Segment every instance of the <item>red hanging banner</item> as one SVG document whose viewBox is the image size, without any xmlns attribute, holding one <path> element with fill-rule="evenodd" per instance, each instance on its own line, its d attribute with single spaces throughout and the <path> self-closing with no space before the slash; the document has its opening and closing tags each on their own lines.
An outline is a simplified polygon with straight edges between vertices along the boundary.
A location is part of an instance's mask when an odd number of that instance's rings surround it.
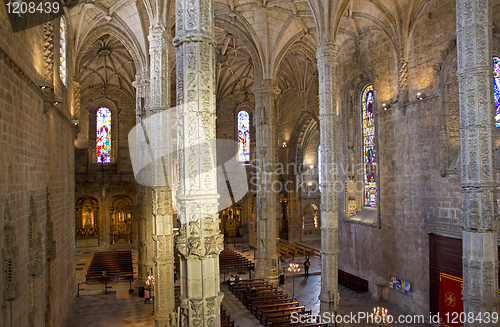
<svg viewBox="0 0 500 327">
<path fill-rule="evenodd" d="M 463 279 L 457 276 L 445 273 L 440 270 L 440 284 L 439 307 L 439 327 L 459 327 L 463 326 L 463 320 L 461 316 L 464 308 L 462 299 Z"/>
</svg>

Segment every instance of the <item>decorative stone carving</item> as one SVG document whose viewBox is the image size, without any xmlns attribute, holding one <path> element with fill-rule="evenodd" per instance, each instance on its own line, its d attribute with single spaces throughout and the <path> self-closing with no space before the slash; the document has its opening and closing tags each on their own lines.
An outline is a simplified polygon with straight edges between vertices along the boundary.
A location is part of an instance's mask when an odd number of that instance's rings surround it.
<svg viewBox="0 0 500 327">
<path fill-rule="evenodd" d="M 279 224 L 280 212 L 279 194 L 273 191 L 273 187 L 279 178 L 279 174 L 275 169 L 277 168 L 278 156 L 277 120 L 276 95 L 280 92 L 274 80 L 264 80 L 256 84 L 254 89 L 255 97 L 255 101 L 254 124 L 256 132 L 256 178 L 258 186 L 256 198 L 257 238 L 256 269 L 256 277 L 266 278 L 273 283 L 277 283 L 279 266 L 278 262 L 279 254 L 279 232 L 278 228 Z"/>
<path fill-rule="evenodd" d="M 163 165 L 170 165 L 170 151 L 171 133 L 169 116 L 165 115 L 166 121 L 151 118 L 151 132 L 149 136 L 151 151 L 150 155 L 153 159 L 151 173 L 152 187 L 153 222 L 150 227 L 154 228 L 146 233 L 153 234 L 153 253 L 155 284 L 155 316 L 156 326 L 175 326 L 175 306 L 173 277 L 174 269 L 174 260 L 172 192 L 170 188 L 168 176 L 159 176 L 166 174 Z M 168 45 L 170 41 L 170 36 L 166 31 L 166 27 L 162 25 L 152 25 L 148 38 L 150 47 L 149 106 L 146 111 L 146 118 L 170 108 L 170 93 L 168 55 Z M 165 181 L 168 185 L 160 185 Z M 163 157 L 158 158 L 158 154 Z"/>
<path fill-rule="evenodd" d="M 73 119 L 76 120 L 80 120 L 81 112 L 81 85 L 78 81 L 76 76 L 73 82 L 74 93 L 73 98 L 74 110 Z M 80 128 L 80 125 L 78 125 L 78 128 Z"/>
<path fill-rule="evenodd" d="M 404 59 L 404 54 L 401 54 L 401 57 L 399 61 L 399 77 L 398 75 L 399 88 L 400 100 L 404 102 L 409 100 L 408 99 L 408 92 L 409 88 L 408 79 L 408 63 L 406 59 L 405 57 Z"/>
<path fill-rule="evenodd" d="M 482 313 L 499 311 L 500 297 L 498 293 L 498 222 L 497 189 L 494 146 L 494 103 L 491 76 L 492 44 L 491 2 L 487 0 L 456 0 L 457 28 L 457 53 L 460 112 L 461 161 L 462 214 L 459 222 L 462 228 L 463 260 L 463 297 L 465 314 L 473 313 L 475 315 Z M 482 323 L 471 323 L 467 321 L 463 326 L 482 326 Z"/>
<path fill-rule="evenodd" d="M 4 222 L 3 231 L 4 237 L 2 253 L 3 269 L 3 301 L 12 301 L 17 299 L 19 295 L 19 283 L 18 276 L 19 272 L 18 263 L 19 261 L 18 248 L 16 244 L 16 234 L 14 226 L 12 225 L 11 214 L 9 208 L 8 200 L 5 200 L 4 211 Z"/>
<path fill-rule="evenodd" d="M 176 35 L 173 42 L 177 49 L 177 98 L 178 182 L 177 204 L 180 233 L 176 238 L 176 247 L 181 256 L 181 279 L 184 286 L 181 290 L 181 305 L 182 309 L 181 326 L 218 326 L 220 319 L 220 313 L 218 309 L 211 315 L 207 314 L 208 310 L 207 301 L 213 299 L 210 305 L 219 308 L 221 299 L 219 281 L 218 255 L 222 247 L 222 238 L 218 227 L 219 219 L 217 212 L 218 195 L 217 190 L 216 167 L 215 130 L 215 55 L 214 18 L 212 0 L 176 0 Z M 203 292 L 193 291 L 202 288 Z"/>
<path fill-rule="evenodd" d="M 43 25 L 44 29 L 44 80 L 50 83 L 53 88 L 54 64 L 54 36 L 53 32 L 54 30 L 54 26 L 53 21 L 48 21 Z"/>
<path fill-rule="evenodd" d="M 53 223 L 51 219 L 51 214 L 49 198 L 50 194 L 47 186 L 46 188 L 46 218 L 45 243 L 45 247 L 46 253 L 45 257 L 47 261 L 46 266 L 46 284 L 45 295 L 46 299 L 45 316 L 45 326 L 49 327 L 52 326 L 52 312 L 50 302 L 50 296 L 52 291 L 51 284 L 51 269 L 50 271 L 51 264 L 51 260 L 55 259 L 56 255 L 56 243 L 53 236 Z"/>
<path fill-rule="evenodd" d="M 28 271 L 29 275 L 32 276 L 40 275 L 42 271 L 41 237 L 41 233 L 35 231 L 36 226 L 37 222 L 37 215 L 34 197 L 31 194 L 30 199 L 29 211 L 28 224 L 28 258 L 29 256 Z"/>
<path fill-rule="evenodd" d="M 46 191 L 46 223 L 45 242 L 46 256 L 46 260 L 56 259 L 56 244 L 54 240 L 53 232 L 54 228 L 53 227 L 53 223 L 51 219 L 51 215 L 50 204 L 49 198 L 50 194 L 47 186 Z"/>
<path fill-rule="evenodd" d="M 338 164 L 337 143 L 338 139 L 336 109 L 335 67 L 336 63 L 336 49 L 333 43 L 318 44 L 317 57 L 319 84 L 319 101 L 320 105 L 319 112 L 320 127 L 321 165 L 323 171 L 328 172 L 321 175 L 320 185 L 322 190 L 321 195 L 321 253 L 322 265 L 321 278 L 320 309 L 321 313 L 328 312 L 336 312 L 338 308 L 339 295 L 338 290 L 338 210 L 338 200 L 339 194 L 336 190 L 337 183 L 340 183 L 338 172 Z"/>
</svg>

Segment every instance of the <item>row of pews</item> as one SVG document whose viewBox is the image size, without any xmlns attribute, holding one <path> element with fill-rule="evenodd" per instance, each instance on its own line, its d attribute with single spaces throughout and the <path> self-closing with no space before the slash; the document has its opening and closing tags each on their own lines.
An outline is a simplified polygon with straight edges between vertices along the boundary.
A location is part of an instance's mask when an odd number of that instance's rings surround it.
<svg viewBox="0 0 500 327">
<path fill-rule="evenodd" d="M 244 256 L 237 252 L 229 248 L 225 247 L 223 251 L 219 254 L 219 265 L 220 271 L 243 270 L 254 270 L 255 264 Z"/>
<path fill-rule="evenodd" d="M 125 250 L 121 251 L 109 251 L 95 252 L 90 265 L 87 271 L 86 278 L 87 283 L 91 280 L 103 282 L 105 280 L 107 281 L 111 279 L 133 279 L 133 275 L 132 254 L 130 250 Z"/>
<path fill-rule="evenodd" d="M 238 270 L 238 271 L 245 270 L 254 270 L 255 264 L 244 256 L 237 252 L 229 248 L 225 247 L 223 251 L 219 254 L 219 270 L 228 272 Z M 180 259 L 179 255 L 176 250 L 174 258 L 174 265 L 179 277 L 180 267 Z"/>
<path fill-rule="evenodd" d="M 265 327 L 272 326 L 327 326 L 327 323 L 305 324 L 292 323 L 292 315 L 310 316 L 312 312 L 299 304 L 299 302 L 291 298 L 276 287 L 263 279 L 257 278 L 237 281 L 229 288 L 232 292 L 250 311 Z"/>
<path fill-rule="evenodd" d="M 318 251 L 315 249 L 309 246 L 299 243 L 293 244 L 289 244 L 281 241 L 280 244 L 280 249 L 279 247 L 280 254 L 287 258 L 293 256 L 306 256 L 319 255 Z"/>
</svg>

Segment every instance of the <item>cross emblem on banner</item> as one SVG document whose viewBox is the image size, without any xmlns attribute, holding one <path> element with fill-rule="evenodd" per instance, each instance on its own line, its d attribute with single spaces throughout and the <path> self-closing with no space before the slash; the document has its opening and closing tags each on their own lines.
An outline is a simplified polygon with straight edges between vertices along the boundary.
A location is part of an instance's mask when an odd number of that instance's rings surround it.
<svg viewBox="0 0 500 327">
<path fill-rule="evenodd" d="M 445 302 L 448 306 L 455 307 L 456 303 L 456 298 L 453 292 L 447 292 L 445 296 Z"/>
</svg>

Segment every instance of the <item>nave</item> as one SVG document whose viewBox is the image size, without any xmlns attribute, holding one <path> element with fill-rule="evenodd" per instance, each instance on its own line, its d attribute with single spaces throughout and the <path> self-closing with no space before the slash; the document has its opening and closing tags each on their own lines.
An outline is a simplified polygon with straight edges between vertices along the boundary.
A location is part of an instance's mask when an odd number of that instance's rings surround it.
<svg viewBox="0 0 500 327">
<path fill-rule="evenodd" d="M 114 327 L 123 326 L 138 327 L 153 326 L 152 303 L 145 304 L 144 298 L 138 296 L 138 288 L 133 286 L 133 293 L 127 294 L 130 286 L 129 281 L 110 282 L 108 294 L 104 294 L 104 284 L 92 282 L 85 284 L 85 273 L 90 264 L 95 250 L 87 248 L 81 248 L 76 250 L 76 271 L 77 281 L 81 290 L 71 308 L 64 325 L 66 327 Z M 302 264 L 305 258 L 300 256 L 295 258 L 284 258 L 281 265 L 285 275 L 285 283 L 276 287 L 290 296 L 294 295 L 296 300 L 314 315 L 320 315 L 320 303 L 318 296 L 320 292 L 321 272 L 321 259 L 317 256 L 311 256 L 310 276 L 305 278 Z M 371 313 L 375 307 L 386 307 L 389 313 L 394 316 L 405 315 L 411 315 L 410 311 L 385 300 L 376 300 L 370 292 L 359 293 L 339 284 L 340 295 L 342 300 L 339 309 L 339 315 L 349 315 L 362 312 Z M 243 304 L 230 290 L 225 280 L 229 279 L 231 275 L 238 275 L 243 281 L 252 277 L 246 272 L 233 270 L 225 273 L 221 270 L 221 290 L 224 294 L 222 305 L 236 326 L 245 327 L 264 326 Z M 226 247 L 240 254 L 253 261 L 254 252 L 246 242 L 226 244 Z M 286 269 L 293 262 L 300 264 L 301 271 L 293 277 Z M 337 326 L 353 327 L 367 326 L 359 320 L 355 323 L 342 323 Z M 137 271 L 136 259 L 137 255 L 137 250 L 132 250 L 134 261 L 134 275 Z M 306 242 L 312 247 L 319 247 L 319 242 Z M 431 325 L 417 323 L 410 326 L 422 327 Z M 409 326 L 406 324 L 396 324 L 391 326 Z M 179 286 L 179 279 L 174 285 Z M 135 279 L 132 284 L 137 286 Z"/>
</svg>

